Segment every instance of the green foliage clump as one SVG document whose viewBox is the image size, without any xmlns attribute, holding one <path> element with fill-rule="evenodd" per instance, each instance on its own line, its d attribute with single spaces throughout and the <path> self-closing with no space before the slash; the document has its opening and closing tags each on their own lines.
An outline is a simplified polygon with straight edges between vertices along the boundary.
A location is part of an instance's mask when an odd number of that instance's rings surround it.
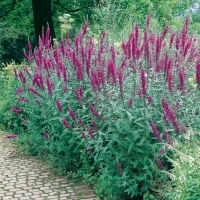
<svg viewBox="0 0 200 200">
<path fill-rule="evenodd" d="M 5 23 L 0 23 L 0 36 L 1 34 L 0 43 L 0 61 L 1 63 L 10 62 L 11 60 L 15 60 L 15 62 L 20 63 L 23 61 L 24 57 L 23 53 L 27 43 L 27 36 L 21 32 L 21 31 L 14 28 L 10 27 Z"/>
<path fill-rule="evenodd" d="M 6 65 L 3 65 L 3 67 L 0 71 L 0 94 L 1 92 L 0 99 L 0 125 L 1 129 L 8 130 L 13 130 L 15 125 L 16 127 L 17 125 L 18 120 L 17 120 L 16 116 L 12 115 L 11 111 L 13 103 L 14 103 L 15 95 L 15 91 L 16 79 L 14 78 L 13 71 L 14 67 L 17 66 L 14 62 L 13 62 Z"/>
</svg>

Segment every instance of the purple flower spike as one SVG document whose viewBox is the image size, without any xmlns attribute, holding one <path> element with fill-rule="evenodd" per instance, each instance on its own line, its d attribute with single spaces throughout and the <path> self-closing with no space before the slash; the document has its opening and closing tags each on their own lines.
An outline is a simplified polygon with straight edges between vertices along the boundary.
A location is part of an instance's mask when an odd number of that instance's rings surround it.
<svg viewBox="0 0 200 200">
<path fill-rule="evenodd" d="M 23 112 L 23 109 L 21 109 L 17 110 L 14 106 L 12 109 L 12 112 L 16 114 L 17 115 L 19 115 L 20 112 Z"/>
<path fill-rule="evenodd" d="M 18 74 L 16 68 L 14 68 L 14 73 L 16 78 L 18 78 Z"/>
<path fill-rule="evenodd" d="M 95 120 L 92 120 L 92 126 L 94 127 L 95 131 L 99 131 L 98 130 L 97 124 Z"/>
<path fill-rule="evenodd" d="M 163 130 L 165 140 L 166 140 L 169 145 L 173 145 L 173 142 L 171 138 L 170 137 L 169 133 L 165 130 Z"/>
<path fill-rule="evenodd" d="M 82 119 L 82 118 L 77 119 L 79 120 L 80 125 L 84 128 L 85 127 L 83 122 Z"/>
<path fill-rule="evenodd" d="M 160 150 L 159 153 L 161 155 L 163 155 L 165 153 L 165 149 L 164 148 Z"/>
<path fill-rule="evenodd" d="M 92 152 L 90 148 L 87 148 L 88 153 L 92 154 Z"/>
<path fill-rule="evenodd" d="M 168 90 L 171 91 L 172 91 L 173 87 L 173 76 L 171 72 L 169 70 L 167 78 L 168 82 Z"/>
<path fill-rule="evenodd" d="M 128 107 L 131 107 L 133 103 L 133 99 L 131 97 L 128 102 Z"/>
<path fill-rule="evenodd" d="M 16 94 L 22 94 L 23 92 L 24 91 L 20 88 L 17 88 L 16 90 Z"/>
<path fill-rule="evenodd" d="M 56 104 L 60 112 L 61 111 L 62 113 L 62 106 L 59 100 L 56 100 Z"/>
<path fill-rule="evenodd" d="M 18 101 L 23 102 L 30 102 L 30 100 L 25 98 L 18 98 Z"/>
<path fill-rule="evenodd" d="M 7 134 L 6 139 L 12 139 L 17 137 L 17 135 L 13 134 L 12 135 L 8 135 Z"/>
<path fill-rule="evenodd" d="M 48 133 L 45 132 L 44 135 L 45 138 L 48 139 L 49 139 L 49 137 Z"/>
<path fill-rule="evenodd" d="M 28 91 L 33 93 L 34 94 L 35 94 L 41 97 L 45 97 L 42 95 L 37 91 L 33 88 L 29 87 L 28 87 Z"/>
<path fill-rule="evenodd" d="M 80 133 L 82 134 L 82 138 L 85 139 L 86 138 L 86 134 L 84 132 Z"/>
<path fill-rule="evenodd" d="M 153 99 L 152 96 L 149 96 L 147 100 L 147 103 L 148 105 L 152 103 Z"/>
<path fill-rule="evenodd" d="M 154 122 L 152 120 L 151 124 L 152 130 L 156 139 L 160 142 L 162 142 L 161 136 L 160 135 Z"/>
<path fill-rule="evenodd" d="M 162 162 L 157 158 L 156 157 L 155 161 L 157 165 L 160 169 L 164 169 L 165 168 Z"/>
<path fill-rule="evenodd" d="M 65 86 L 63 86 L 62 90 L 64 93 L 67 92 L 67 87 Z"/>
<path fill-rule="evenodd" d="M 146 79 L 144 70 L 142 69 L 140 76 L 141 76 L 141 88 L 142 86 L 141 90 L 141 94 L 144 96 L 146 93 Z"/>
<path fill-rule="evenodd" d="M 68 110 L 72 119 L 75 121 L 76 121 L 76 117 L 74 111 L 70 108 L 68 108 Z"/>
<path fill-rule="evenodd" d="M 96 110 L 92 104 L 89 104 L 89 107 L 92 113 L 102 121 L 104 122 L 106 120 L 101 116 L 100 116 L 98 112 Z"/>
<path fill-rule="evenodd" d="M 73 129 L 72 128 L 68 123 L 64 117 L 62 120 L 63 125 L 67 128 L 69 129 Z"/>
<path fill-rule="evenodd" d="M 116 165 L 121 175 L 123 174 L 123 170 L 119 161 L 117 161 Z"/>
<path fill-rule="evenodd" d="M 94 138 L 94 137 L 93 133 L 91 129 L 90 130 L 89 128 L 88 133 L 93 140 Z"/>
<path fill-rule="evenodd" d="M 196 81 L 199 86 L 200 84 L 200 62 L 198 62 L 196 66 Z"/>
</svg>

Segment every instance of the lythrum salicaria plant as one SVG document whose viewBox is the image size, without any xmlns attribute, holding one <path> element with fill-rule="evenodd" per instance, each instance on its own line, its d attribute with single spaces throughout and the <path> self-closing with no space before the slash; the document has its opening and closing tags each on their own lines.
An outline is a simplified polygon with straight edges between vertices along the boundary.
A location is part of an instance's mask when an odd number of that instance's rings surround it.
<svg viewBox="0 0 200 200">
<path fill-rule="evenodd" d="M 102 184 L 101 188 L 102 192 L 115 198 L 121 198 L 126 194 L 131 197 L 141 196 L 154 187 L 159 175 L 157 169 L 170 170 L 164 155 L 170 156 L 172 153 L 168 147 L 173 144 L 174 139 L 181 140 L 189 125 L 196 129 L 200 126 L 196 123 L 199 119 L 198 100 L 200 79 L 199 72 L 200 59 L 199 57 L 198 38 L 188 35 L 188 19 L 187 17 L 181 33 L 170 32 L 170 28 L 168 24 L 161 34 L 157 35 L 151 30 L 149 14 L 144 31 L 140 30 L 136 23 L 127 40 L 121 42 L 121 49 L 117 48 L 108 42 L 105 29 L 102 34 L 98 43 L 94 44 L 94 38 L 87 35 L 88 23 L 86 22 L 82 31 L 76 35 L 73 43 L 68 36 L 60 41 L 60 45 L 54 46 L 50 44 L 49 38 L 43 35 L 40 40 L 38 48 L 33 53 L 29 43 L 29 54 L 26 54 L 27 66 L 21 71 L 15 71 L 15 76 L 18 81 L 16 98 L 20 101 L 11 109 L 22 121 L 26 120 L 27 134 L 27 148 L 36 153 L 47 157 L 52 165 L 61 173 L 75 169 L 79 172 L 90 173 L 97 171 Z M 51 30 L 47 29 L 47 36 Z M 195 86 L 190 80 L 196 82 Z"/>
</svg>

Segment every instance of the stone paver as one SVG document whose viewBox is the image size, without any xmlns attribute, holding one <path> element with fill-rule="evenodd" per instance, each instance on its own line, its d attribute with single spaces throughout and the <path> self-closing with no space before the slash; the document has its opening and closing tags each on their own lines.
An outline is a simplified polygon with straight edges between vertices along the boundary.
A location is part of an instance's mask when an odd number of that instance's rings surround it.
<svg viewBox="0 0 200 200">
<path fill-rule="evenodd" d="M 6 135 L 7 133 L 0 131 L 0 200 L 64 200 L 70 200 L 74 199 L 79 200 L 97 200 L 100 198 L 97 198 L 93 191 L 84 185 L 78 186 L 70 186 L 69 182 L 67 182 L 66 177 L 62 176 L 55 176 L 47 166 L 44 161 L 35 157 L 26 155 L 18 155 L 15 150 L 16 146 L 10 141 L 13 139 L 6 139 Z"/>
</svg>

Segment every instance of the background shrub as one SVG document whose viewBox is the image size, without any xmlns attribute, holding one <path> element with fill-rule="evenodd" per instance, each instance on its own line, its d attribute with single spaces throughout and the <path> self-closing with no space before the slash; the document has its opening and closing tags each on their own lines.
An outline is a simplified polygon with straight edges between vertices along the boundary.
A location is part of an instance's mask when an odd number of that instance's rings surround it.
<svg viewBox="0 0 200 200">
<path fill-rule="evenodd" d="M 1 92 L 0 99 L 0 103 L 1 101 L 0 108 L 0 123 L 1 129 L 9 131 L 10 130 L 19 131 L 16 129 L 18 129 L 20 124 L 18 124 L 18 117 L 17 117 L 11 113 L 12 106 L 14 102 L 15 96 L 15 87 L 17 82 L 14 76 L 13 71 L 14 67 L 15 67 L 20 70 L 20 66 L 17 65 L 13 62 L 6 65 L 3 65 L 3 68 L 0 69 L 0 94 Z"/>
<path fill-rule="evenodd" d="M 1 24 L 0 22 L 0 32 L 1 36 L 0 41 L 0 64 L 8 62 L 10 62 L 14 59 L 16 63 L 20 63 L 23 61 L 24 57 L 23 53 L 26 46 L 27 46 L 27 42 L 28 36 L 19 30 L 16 29 L 8 26 L 7 24 L 2 22 Z"/>
</svg>

